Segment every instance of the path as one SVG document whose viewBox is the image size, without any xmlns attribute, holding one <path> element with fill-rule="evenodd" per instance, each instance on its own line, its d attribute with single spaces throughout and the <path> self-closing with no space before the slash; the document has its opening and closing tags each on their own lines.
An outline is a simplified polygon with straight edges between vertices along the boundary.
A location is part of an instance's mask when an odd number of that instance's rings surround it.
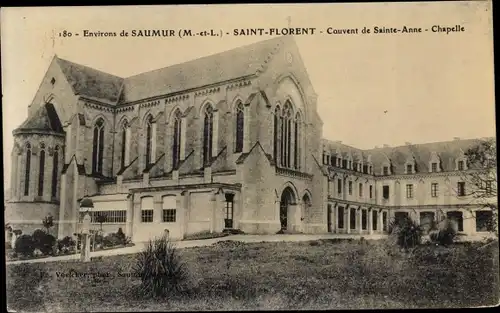
<svg viewBox="0 0 500 313">
<path fill-rule="evenodd" d="M 299 234 L 281 234 L 279 235 L 232 235 L 224 237 L 198 240 L 176 241 L 175 244 L 177 248 L 182 248 L 208 246 L 220 241 L 237 241 L 249 243 L 262 242 L 269 242 L 286 241 L 290 242 L 297 241 L 307 241 L 323 239 L 358 239 L 363 236 L 358 235 L 328 234 L 319 235 Z M 91 252 L 91 257 L 111 256 L 138 253 L 143 249 L 145 243 L 136 243 L 135 246 L 122 248 Z M 26 263 L 51 262 L 57 261 L 76 260 L 80 258 L 80 254 L 73 254 L 71 255 L 67 255 L 36 259 L 12 261 L 8 261 L 7 265 L 13 264 Z M 368 239 L 378 239 L 385 238 L 385 235 L 370 235 Z"/>
</svg>

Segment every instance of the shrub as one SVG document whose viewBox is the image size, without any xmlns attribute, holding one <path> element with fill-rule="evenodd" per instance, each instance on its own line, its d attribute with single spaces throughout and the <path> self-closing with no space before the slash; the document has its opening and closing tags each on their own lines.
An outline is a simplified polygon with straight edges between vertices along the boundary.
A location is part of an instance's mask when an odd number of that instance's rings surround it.
<svg viewBox="0 0 500 313">
<path fill-rule="evenodd" d="M 34 231 L 33 236 L 33 240 L 35 245 L 35 249 L 39 249 L 43 255 L 48 255 L 53 253 L 53 249 L 55 244 L 56 244 L 56 240 L 55 237 L 42 230 L 38 229 Z"/>
<path fill-rule="evenodd" d="M 429 232 L 429 236 L 432 242 L 442 245 L 449 245 L 453 243 L 457 235 L 457 223 L 454 221 L 449 219 L 445 219 L 438 224 Z"/>
<path fill-rule="evenodd" d="M 71 237 L 67 236 L 57 241 L 57 247 L 59 251 L 63 253 L 67 253 L 73 250 L 76 244 L 76 243 Z"/>
<path fill-rule="evenodd" d="M 16 239 L 15 246 L 15 251 L 16 253 L 25 257 L 29 257 L 32 256 L 35 249 L 35 243 L 32 236 L 30 235 L 25 234 L 20 236 Z"/>
<path fill-rule="evenodd" d="M 23 263 L 19 264 L 8 266 L 8 270 L 7 301 L 11 309 L 19 310 L 44 311 L 43 305 L 45 300 L 44 288 L 41 288 L 48 280 L 49 275 L 43 264 L 34 263 L 32 264 Z"/>
<path fill-rule="evenodd" d="M 116 233 L 113 233 L 106 235 L 103 239 L 102 243 L 104 247 L 112 247 L 117 246 L 122 244 L 123 240 L 121 237 L 119 237 Z"/>
<path fill-rule="evenodd" d="M 390 235 L 393 239 L 397 245 L 406 250 L 414 247 L 418 245 L 422 242 L 423 230 L 419 224 L 411 218 L 407 217 L 407 218 L 397 221 L 392 221 L 390 225 L 389 224 Z"/>
<path fill-rule="evenodd" d="M 143 251 L 137 255 L 136 262 L 134 269 L 137 274 L 141 279 L 141 284 L 139 291 L 142 296 L 151 297 L 162 297 L 172 292 L 176 292 L 182 290 L 182 285 L 186 282 L 188 277 L 186 265 L 181 259 L 176 248 L 166 236 L 165 236 L 149 241 Z"/>
<path fill-rule="evenodd" d="M 120 242 L 120 244 L 124 244 L 123 245 L 127 243 L 127 239 L 126 236 L 123 231 L 121 227 L 120 227 L 117 232 L 116 235 Z"/>
</svg>

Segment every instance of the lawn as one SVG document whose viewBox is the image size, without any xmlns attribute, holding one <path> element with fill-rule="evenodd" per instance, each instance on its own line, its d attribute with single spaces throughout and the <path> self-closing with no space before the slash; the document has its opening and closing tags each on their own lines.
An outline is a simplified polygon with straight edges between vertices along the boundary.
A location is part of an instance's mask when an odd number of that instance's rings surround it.
<svg viewBox="0 0 500 313">
<path fill-rule="evenodd" d="M 384 241 L 319 240 L 307 242 L 287 242 L 243 243 L 232 241 L 223 241 L 207 247 L 188 248 L 179 250 L 189 269 L 190 277 L 184 292 L 162 300 L 142 299 L 135 295 L 135 288 L 140 283 L 137 278 L 123 275 L 134 271 L 135 255 L 109 257 L 87 263 L 81 263 L 74 261 L 26 264 L 7 266 L 8 296 L 7 301 L 11 309 L 28 309 L 37 311 L 135 311 L 195 310 L 292 309 L 333 309 L 453 307 L 492 305 L 498 303 L 499 294 L 498 263 L 498 242 L 491 243 L 455 244 L 449 247 L 421 246 L 410 254 L 394 249 Z M 28 281 L 38 281 L 39 277 L 20 277 L 13 273 L 32 273 L 36 270 L 48 271 L 40 287 L 30 290 Z M 86 277 L 61 277 L 61 273 L 87 273 Z M 26 303 L 38 304 L 37 307 L 27 308 Z"/>
</svg>

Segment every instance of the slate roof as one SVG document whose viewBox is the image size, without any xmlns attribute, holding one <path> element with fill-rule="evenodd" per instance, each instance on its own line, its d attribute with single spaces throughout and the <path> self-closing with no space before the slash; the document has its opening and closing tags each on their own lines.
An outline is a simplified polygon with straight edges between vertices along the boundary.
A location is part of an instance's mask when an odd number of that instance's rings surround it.
<svg viewBox="0 0 500 313">
<path fill-rule="evenodd" d="M 47 103 L 42 106 L 32 115 L 27 118 L 14 132 L 25 131 L 30 131 L 34 130 L 43 131 L 49 131 L 64 134 L 64 131 L 60 120 L 55 109 L 53 104 Z"/>
<path fill-rule="evenodd" d="M 56 59 L 63 73 L 76 94 L 85 96 L 108 102 L 116 103 L 118 101 L 123 83 L 123 78 L 119 77 L 94 69 L 90 67 L 78 64 L 56 57 Z"/>
<path fill-rule="evenodd" d="M 370 155 L 374 168 L 374 173 L 379 174 L 382 170 L 383 164 L 389 159 L 392 165 L 393 174 L 405 174 L 405 164 L 408 159 L 414 158 L 418 172 L 428 172 L 432 154 L 436 153 L 441 162 L 442 171 L 455 171 L 455 160 L 458 158 L 470 148 L 478 144 L 482 140 L 478 139 L 456 139 L 458 140 L 420 144 L 409 144 L 402 146 L 377 148 L 364 150 L 359 149 L 337 142 L 327 140 L 323 140 L 324 150 L 331 155 L 336 156 L 337 148 L 344 157 L 351 151 L 354 160 L 357 153 L 361 153 L 365 163 Z"/>
<path fill-rule="evenodd" d="M 125 78 L 118 77 L 92 68 L 74 63 L 57 57 L 58 62 L 63 72 L 74 89 L 75 93 L 100 100 L 104 100 L 113 104 L 132 102 L 147 98 L 186 90 L 255 74 L 264 67 L 273 55 L 285 41 L 291 40 L 289 36 L 282 36 L 258 42 L 204 57 Z"/>
</svg>

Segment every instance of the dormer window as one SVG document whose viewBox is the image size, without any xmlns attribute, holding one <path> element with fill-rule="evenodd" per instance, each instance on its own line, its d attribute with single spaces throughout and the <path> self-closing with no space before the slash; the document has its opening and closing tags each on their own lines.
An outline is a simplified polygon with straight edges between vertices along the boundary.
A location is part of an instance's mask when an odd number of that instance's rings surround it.
<svg viewBox="0 0 500 313">
<path fill-rule="evenodd" d="M 330 158 L 330 162 L 331 166 L 336 166 L 336 157 L 332 155 Z"/>
<path fill-rule="evenodd" d="M 431 156 L 429 160 L 429 172 L 439 172 L 441 171 L 440 164 L 440 159 L 439 155 L 435 152 L 432 152 Z"/>
<path fill-rule="evenodd" d="M 342 159 L 340 158 L 337 159 L 337 164 L 336 165 L 337 167 L 341 167 L 342 165 Z"/>
<path fill-rule="evenodd" d="M 406 173 L 409 174 L 413 173 L 413 165 L 411 164 L 407 164 L 406 167 Z"/>
<path fill-rule="evenodd" d="M 347 168 L 347 160 L 343 159 L 345 160 L 342 160 L 342 166 L 343 168 Z"/>
<path fill-rule="evenodd" d="M 457 168 L 459 171 L 463 171 L 464 169 L 464 162 L 463 160 L 459 160 L 457 164 Z"/>
<path fill-rule="evenodd" d="M 413 174 L 416 172 L 415 163 L 415 159 L 414 161 L 413 157 L 409 157 L 406 162 L 405 165 L 405 174 Z"/>
<path fill-rule="evenodd" d="M 432 164 L 431 162 L 431 172 L 437 172 L 438 170 L 438 164 L 437 162 L 433 162 Z"/>
<path fill-rule="evenodd" d="M 389 166 L 383 166 L 383 175 L 387 176 L 388 174 L 389 176 Z"/>
<path fill-rule="evenodd" d="M 460 149 L 460 153 L 455 162 L 455 170 L 459 171 L 463 171 L 468 169 L 468 166 L 466 157 L 463 151 L 461 150 Z"/>
<path fill-rule="evenodd" d="M 50 82 L 52 84 L 50 85 L 55 85 L 56 80 L 55 79 L 53 76 Z"/>
</svg>

